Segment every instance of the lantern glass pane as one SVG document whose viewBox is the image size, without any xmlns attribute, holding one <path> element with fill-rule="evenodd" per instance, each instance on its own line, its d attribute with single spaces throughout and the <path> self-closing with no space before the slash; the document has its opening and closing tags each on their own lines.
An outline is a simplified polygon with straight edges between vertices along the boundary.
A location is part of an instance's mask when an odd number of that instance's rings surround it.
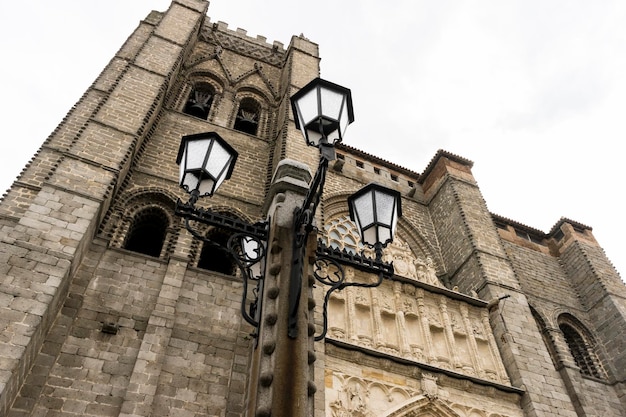
<svg viewBox="0 0 626 417">
<path fill-rule="evenodd" d="M 257 240 L 245 236 L 241 238 L 241 243 L 243 251 L 247 260 L 254 260 L 258 259 L 259 253 L 259 246 Z"/>
<path fill-rule="evenodd" d="M 305 137 L 308 136 L 308 142 L 312 143 L 315 147 L 316 146 L 318 145 L 322 137 L 322 136 L 319 132 L 318 124 L 315 124 L 315 129 L 307 129 L 306 132 Z M 309 126 L 312 127 L 314 126 Z"/>
<path fill-rule="evenodd" d="M 203 168 L 204 163 L 206 155 L 211 143 L 211 139 L 202 139 L 200 140 L 188 141 L 186 145 L 185 154 L 183 157 L 184 165 L 185 165 L 184 169 L 187 171 L 191 171 Z"/>
<path fill-rule="evenodd" d="M 220 142 L 214 141 L 212 146 L 210 150 L 210 154 L 206 165 L 206 169 L 210 174 L 213 177 L 219 182 L 225 177 L 225 173 L 227 172 L 227 168 L 231 158 L 231 155 L 226 148 L 224 148 Z"/>
<path fill-rule="evenodd" d="M 184 188 L 186 184 L 185 177 L 185 166 L 186 152 L 183 152 L 183 153 L 179 167 L 179 185 Z"/>
<path fill-rule="evenodd" d="M 363 243 L 370 245 L 375 245 L 378 239 L 377 238 L 377 229 L 375 225 L 363 230 L 362 239 Z"/>
<path fill-rule="evenodd" d="M 378 226 L 378 238 L 380 243 L 384 244 L 391 240 L 391 234 L 390 230 L 386 227 L 382 226 Z"/>
<path fill-rule="evenodd" d="M 344 95 L 336 91 L 324 88 L 323 87 L 320 91 L 321 108 L 323 116 L 331 119 L 338 120 L 342 109 L 342 105 L 344 101 Z"/>
<path fill-rule="evenodd" d="M 201 179 L 200 184 L 198 189 L 201 196 L 209 195 L 213 194 L 213 193 L 215 189 L 215 182 L 212 178 L 208 177 L 205 176 L 205 177 Z"/>
<path fill-rule="evenodd" d="M 345 100 L 343 106 L 342 105 L 341 118 L 339 119 L 340 129 L 339 127 L 342 138 L 345 131 L 350 122 L 349 117 L 347 105 L 347 100 Z"/>
<path fill-rule="evenodd" d="M 184 173 L 182 178 L 181 179 L 180 184 L 185 190 L 189 192 L 195 189 L 198 185 L 198 177 L 192 173 Z"/>
<path fill-rule="evenodd" d="M 317 89 L 314 89 L 301 96 L 297 102 L 297 109 L 300 114 L 295 117 L 299 117 L 300 123 L 302 128 L 308 124 L 319 116 L 318 108 Z"/>
<path fill-rule="evenodd" d="M 376 211 L 376 220 L 380 223 L 386 225 L 384 226 L 390 227 L 393 220 L 394 214 L 395 204 L 395 200 L 393 196 L 379 191 L 375 191 Z"/>
<path fill-rule="evenodd" d="M 341 136 L 339 128 L 339 123 L 335 121 L 326 131 L 326 137 L 329 143 L 333 143 L 342 141 L 341 140 Z"/>
<path fill-rule="evenodd" d="M 367 193 L 353 200 L 354 208 L 355 213 L 356 211 L 356 216 L 359 219 L 360 227 L 367 227 L 374 222 L 374 208 L 371 193 Z"/>
</svg>

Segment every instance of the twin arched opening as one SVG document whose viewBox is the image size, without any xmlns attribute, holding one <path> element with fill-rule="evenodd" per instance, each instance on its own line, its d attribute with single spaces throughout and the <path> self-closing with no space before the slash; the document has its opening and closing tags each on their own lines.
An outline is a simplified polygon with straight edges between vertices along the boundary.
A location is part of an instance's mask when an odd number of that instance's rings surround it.
<svg viewBox="0 0 626 417">
<path fill-rule="evenodd" d="M 246 89 L 239 92 L 236 92 L 232 95 L 235 97 L 232 116 L 230 116 L 232 129 L 254 136 L 259 136 L 262 132 L 262 128 L 266 121 L 268 112 L 267 110 L 267 100 L 264 96 Z M 191 87 L 186 89 L 187 95 L 182 110 L 185 114 L 205 120 L 211 120 L 219 110 L 219 98 L 223 96 L 223 92 L 209 76 L 198 76 L 191 82 Z"/>
</svg>

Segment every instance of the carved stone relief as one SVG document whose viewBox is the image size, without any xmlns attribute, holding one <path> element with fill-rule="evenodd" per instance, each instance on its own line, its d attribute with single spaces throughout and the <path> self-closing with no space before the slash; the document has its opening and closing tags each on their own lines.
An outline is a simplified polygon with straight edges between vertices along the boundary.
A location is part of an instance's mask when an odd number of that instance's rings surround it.
<svg viewBox="0 0 626 417">
<path fill-rule="evenodd" d="M 329 314 L 328 337 L 344 341 L 392 355 L 500 383 L 509 383 L 491 332 L 486 309 L 451 299 L 445 295 L 432 293 L 407 282 L 402 283 L 385 281 L 379 288 L 350 287 L 332 294 L 329 304 Z M 407 243 L 399 237 L 384 250 L 384 261 L 393 263 L 397 275 L 442 288 L 431 258 L 418 259 Z M 327 246 L 351 252 L 368 252 L 361 243 L 355 226 L 347 216 L 340 216 L 326 222 L 320 237 Z M 346 266 L 346 281 L 363 281 L 368 279 L 368 275 Z"/>
<path fill-rule="evenodd" d="M 377 417 L 386 410 L 398 405 L 419 394 L 419 390 L 373 380 L 351 376 L 338 372 L 332 372 L 332 381 L 327 388 L 327 415 L 331 417 Z"/>
<path fill-rule="evenodd" d="M 329 304 L 329 326 L 328 337 L 379 351 L 391 355 L 420 362 L 499 383 L 509 383 L 491 332 L 487 310 L 456 300 L 452 300 L 444 295 L 431 293 L 407 283 L 385 281 L 378 288 L 360 288 L 350 287 L 332 294 Z M 351 279 L 367 279 L 353 275 L 362 273 L 346 268 Z"/>
<path fill-rule="evenodd" d="M 471 395 L 463 398 L 441 386 L 437 375 L 426 372 L 421 373 L 416 379 L 411 378 L 405 379 L 380 372 L 376 373 L 377 379 L 351 375 L 337 370 L 326 370 L 326 417 L 418 417 L 426 416 L 439 417 L 467 417 L 484 416 L 492 417 L 521 416 L 521 409 L 516 410 L 517 405 L 504 398 L 484 402 Z M 510 410 L 511 414 L 503 413 L 503 408 Z M 495 408 L 497 413 L 489 412 Z M 361 369 L 361 373 L 369 373 Z"/>
<path fill-rule="evenodd" d="M 259 44 L 253 40 L 244 39 L 240 37 L 231 35 L 227 33 L 218 31 L 214 31 L 212 27 L 205 26 L 202 31 L 201 35 L 201 39 L 207 42 L 217 44 L 224 49 L 228 49 L 243 55 L 248 56 L 275 66 L 282 66 L 286 56 L 285 51 L 274 46 L 266 44 Z"/>
</svg>

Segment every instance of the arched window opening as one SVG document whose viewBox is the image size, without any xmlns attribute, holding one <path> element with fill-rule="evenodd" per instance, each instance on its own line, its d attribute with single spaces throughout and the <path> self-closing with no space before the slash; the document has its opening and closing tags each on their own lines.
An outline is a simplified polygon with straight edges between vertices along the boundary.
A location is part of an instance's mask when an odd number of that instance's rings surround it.
<svg viewBox="0 0 626 417">
<path fill-rule="evenodd" d="M 138 213 L 134 218 L 128 233 L 124 248 L 128 250 L 156 257 L 160 256 L 166 234 L 166 231 L 169 223 L 166 215 L 159 209 L 154 207 L 145 209 Z"/>
<path fill-rule="evenodd" d="M 224 251 L 216 247 L 209 243 L 205 243 L 201 251 L 197 266 L 200 268 L 217 272 L 229 275 L 235 275 L 235 264 Z M 229 238 L 229 234 L 225 232 L 217 230 L 211 230 L 205 237 L 221 247 L 226 247 Z"/>
<path fill-rule="evenodd" d="M 214 92 L 208 85 L 197 85 L 192 91 L 185 106 L 184 113 L 206 120 L 208 117 L 210 108 L 213 100 Z"/>
<path fill-rule="evenodd" d="M 258 129 L 260 110 L 260 106 L 256 101 L 250 98 L 245 98 L 241 101 L 234 125 L 234 129 L 251 135 L 256 135 Z"/>
<path fill-rule="evenodd" d="M 561 323 L 559 327 L 564 336 L 565 340 L 577 366 L 579 367 L 582 374 L 598 378 L 602 378 L 603 376 L 600 370 L 599 363 L 596 355 L 588 341 L 572 326 L 566 323 Z"/>
</svg>

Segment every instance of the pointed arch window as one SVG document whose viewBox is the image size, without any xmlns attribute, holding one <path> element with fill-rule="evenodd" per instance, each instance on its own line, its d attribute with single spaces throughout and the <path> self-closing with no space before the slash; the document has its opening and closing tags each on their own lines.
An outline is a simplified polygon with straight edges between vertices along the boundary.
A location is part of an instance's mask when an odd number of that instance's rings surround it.
<svg viewBox="0 0 626 417">
<path fill-rule="evenodd" d="M 580 372 L 584 375 L 600 378 L 604 377 L 598 358 L 594 350 L 594 347 L 589 338 L 585 337 L 583 332 L 579 331 L 576 327 L 569 323 L 565 322 L 560 322 L 559 328 L 563 334 L 564 338 L 577 366 L 580 368 Z"/>
<path fill-rule="evenodd" d="M 226 253 L 211 243 L 204 243 L 198 260 L 197 267 L 204 269 L 229 275 L 235 275 L 236 266 Z M 215 244 L 221 247 L 226 247 L 230 235 L 228 233 L 215 229 L 213 229 L 207 233 L 206 238 Z"/>
<path fill-rule="evenodd" d="M 159 257 L 161 253 L 169 224 L 168 218 L 161 209 L 154 207 L 150 207 L 139 212 L 134 218 L 130 227 L 124 246 L 125 249 L 151 256 Z"/>
<path fill-rule="evenodd" d="M 211 86 L 204 84 L 197 84 L 191 92 L 184 109 L 184 113 L 207 120 L 215 92 Z"/>
<path fill-rule="evenodd" d="M 260 106 L 256 100 L 248 97 L 242 99 L 238 110 L 233 128 L 236 130 L 252 135 L 256 135 L 258 130 L 260 111 Z"/>
</svg>

